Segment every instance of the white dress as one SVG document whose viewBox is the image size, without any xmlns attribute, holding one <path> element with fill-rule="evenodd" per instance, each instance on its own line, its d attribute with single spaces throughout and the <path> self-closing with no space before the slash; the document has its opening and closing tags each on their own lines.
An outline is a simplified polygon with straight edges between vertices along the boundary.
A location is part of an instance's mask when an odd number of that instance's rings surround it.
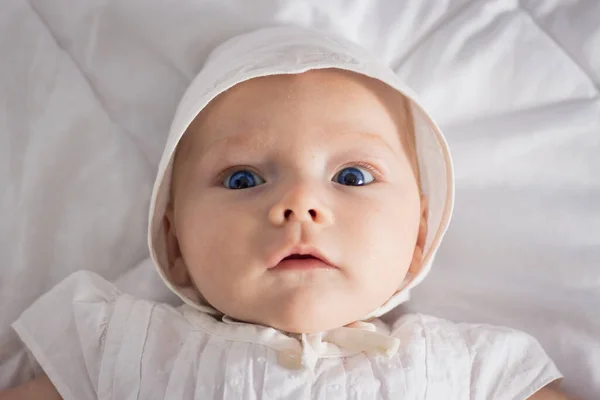
<svg viewBox="0 0 600 400">
<path fill-rule="evenodd" d="M 455 324 L 445 320 L 417 314 L 406 315 L 397 320 L 388 334 L 400 340 L 399 350 L 390 356 L 376 355 L 353 351 L 328 343 L 318 353 L 312 368 L 290 368 L 290 363 L 312 345 L 270 328 L 226 320 L 220 321 L 185 306 L 178 308 L 132 297 L 121 293 L 110 283 L 90 272 L 77 272 L 63 281 L 25 311 L 13 326 L 65 400 L 106 399 L 383 399 L 525 399 L 544 386 L 562 376 L 536 340 L 522 332 L 486 325 Z"/>
</svg>

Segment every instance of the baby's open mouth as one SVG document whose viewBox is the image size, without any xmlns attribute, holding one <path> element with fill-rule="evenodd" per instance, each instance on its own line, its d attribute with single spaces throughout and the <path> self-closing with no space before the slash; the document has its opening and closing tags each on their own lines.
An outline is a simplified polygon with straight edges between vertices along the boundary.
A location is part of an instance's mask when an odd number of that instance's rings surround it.
<svg viewBox="0 0 600 400">
<path fill-rule="evenodd" d="M 319 260 L 320 259 L 312 255 L 306 254 L 293 254 L 284 258 L 282 261 L 288 260 L 301 259 L 315 259 Z"/>
<path fill-rule="evenodd" d="M 270 265 L 269 269 L 277 270 L 288 269 L 313 269 L 317 268 L 322 269 L 337 269 L 337 267 L 316 247 L 310 244 L 306 244 L 302 245 L 298 245 L 285 248 L 273 255 L 269 264 Z"/>
<path fill-rule="evenodd" d="M 309 248 L 302 249 L 294 248 L 274 266 L 273 269 L 278 270 L 296 270 L 300 269 L 302 270 L 319 269 L 332 269 L 337 268 L 332 264 L 314 248 L 308 249 Z"/>
</svg>

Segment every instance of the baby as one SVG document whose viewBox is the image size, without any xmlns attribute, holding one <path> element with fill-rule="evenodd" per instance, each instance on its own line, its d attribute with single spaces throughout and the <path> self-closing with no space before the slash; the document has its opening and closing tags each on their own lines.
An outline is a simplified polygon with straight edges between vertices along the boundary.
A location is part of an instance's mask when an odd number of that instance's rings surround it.
<svg viewBox="0 0 600 400">
<path fill-rule="evenodd" d="M 453 199 L 452 162 L 441 132 L 396 75 L 354 44 L 298 27 L 274 27 L 233 38 L 215 50 L 186 93 L 177 110 L 158 171 L 150 207 L 149 246 L 159 274 L 185 304 L 177 308 L 120 293 L 113 285 L 91 272 L 77 272 L 43 296 L 14 323 L 15 329 L 45 372 L 40 378 L 0 395 L 1 399 L 27 398 L 100 399 L 308 399 L 565 399 L 554 387 L 562 376 L 537 342 L 524 333 L 498 327 L 460 324 L 418 314 L 394 316 L 390 313 L 426 275 L 450 219 Z"/>
</svg>

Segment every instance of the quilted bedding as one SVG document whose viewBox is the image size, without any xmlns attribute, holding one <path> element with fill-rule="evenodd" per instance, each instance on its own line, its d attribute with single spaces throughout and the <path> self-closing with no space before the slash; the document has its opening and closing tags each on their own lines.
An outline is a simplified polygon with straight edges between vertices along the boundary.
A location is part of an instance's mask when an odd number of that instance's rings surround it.
<svg viewBox="0 0 600 400">
<path fill-rule="evenodd" d="M 452 0 L 362 1 L 358 0 L 304 1 L 183 0 L 174 3 L 157 0 L 15 0 L 0 2 L 0 310 L 0 389 L 27 379 L 36 368 L 8 325 L 36 298 L 74 270 L 92 269 L 134 294 L 174 302 L 158 281 L 149 262 L 145 239 L 149 194 L 170 120 L 180 95 L 214 45 L 235 34 L 274 23 L 293 23 L 331 31 L 363 44 L 382 57 L 414 88 L 445 130 L 455 159 L 457 179 L 456 214 L 429 278 L 414 294 L 408 308 L 456 320 L 502 324 L 527 331 L 538 338 L 566 376 L 565 388 L 587 400 L 600 397 L 600 0 Z"/>
</svg>

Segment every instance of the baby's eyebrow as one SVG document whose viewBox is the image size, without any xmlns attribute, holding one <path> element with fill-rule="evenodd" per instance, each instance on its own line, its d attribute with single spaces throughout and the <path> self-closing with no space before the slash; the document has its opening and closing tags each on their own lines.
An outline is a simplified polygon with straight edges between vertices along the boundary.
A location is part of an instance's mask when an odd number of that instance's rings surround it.
<svg viewBox="0 0 600 400">
<path fill-rule="evenodd" d="M 196 159 L 198 162 L 206 167 L 211 167 L 217 163 L 227 152 L 235 151 L 236 152 L 247 152 L 250 146 L 253 148 L 257 148 L 260 142 L 255 135 L 238 134 L 234 136 L 226 136 L 213 141 L 207 145 L 200 147 Z"/>
<path fill-rule="evenodd" d="M 255 148 L 266 147 L 267 142 L 260 139 L 260 136 L 248 134 L 238 134 L 233 136 L 227 136 L 216 140 L 203 148 L 200 154 L 201 158 L 208 154 L 208 155 L 219 154 L 226 150 L 244 150 L 246 151 L 250 148 L 257 149 Z"/>
<path fill-rule="evenodd" d="M 199 155 L 201 162 L 211 165 L 218 161 L 226 151 L 231 151 L 250 152 L 264 148 L 270 148 L 270 140 L 263 138 L 259 135 L 245 134 L 237 134 L 218 139 L 209 144 L 202 149 Z M 335 146 L 341 149 L 360 146 L 361 148 L 366 147 L 370 149 L 377 148 L 383 149 L 392 156 L 397 157 L 397 152 L 379 135 L 371 132 L 357 131 L 348 131 L 333 142 Z"/>
<path fill-rule="evenodd" d="M 367 132 L 357 132 L 352 135 L 356 135 L 357 139 L 361 139 L 366 140 L 372 144 L 385 147 L 388 150 L 394 155 L 396 155 L 396 151 L 392 148 L 388 142 L 384 140 L 381 136 L 373 133 Z M 347 140 L 347 138 L 344 139 Z"/>
</svg>

